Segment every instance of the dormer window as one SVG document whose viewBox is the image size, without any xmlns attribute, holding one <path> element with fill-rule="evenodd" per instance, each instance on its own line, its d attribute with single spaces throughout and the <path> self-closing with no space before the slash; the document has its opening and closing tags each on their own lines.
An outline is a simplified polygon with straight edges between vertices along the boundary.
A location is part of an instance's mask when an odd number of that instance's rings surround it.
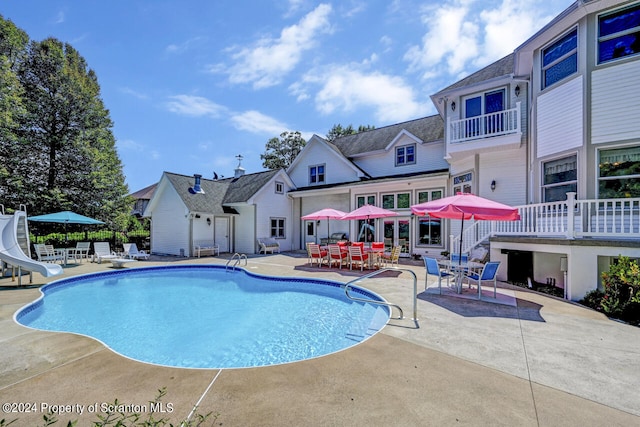
<svg viewBox="0 0 640 427">
<path fill-rule="evenodd" d="M 416 146 L 417 145 L 413 144 L 397 147 L 396 148 L 396 166 L 400 166 L 412 164 L 416 164 L 416 159 L 415 154 Z"/>
<path fill-rule="evenodd" d="M 311 185 L 316 184 L 321 184 L 325 183 L 325 165 L 315 165 L 309 167 L 309 182 Z"/>
<path fill-rule="evenodd" d="M 542 90 L 560 81 L 577 72 L 577 42 L 578 44 L 577 27 L 549 46 L 542 50 Z"/>
</svg>

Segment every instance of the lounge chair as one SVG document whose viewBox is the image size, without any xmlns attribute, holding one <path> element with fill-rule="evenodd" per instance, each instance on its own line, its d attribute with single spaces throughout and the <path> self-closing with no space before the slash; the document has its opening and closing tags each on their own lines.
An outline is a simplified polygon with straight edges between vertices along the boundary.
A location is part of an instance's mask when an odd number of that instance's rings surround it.
<svg viewBox="0 0 640 427">
<path fill-rule="evenodd" d="M 442 294 L 441 284 L 442 282 L 442 278 L 446 277 L 447 281 L 447 287 L 449 284 L 449 277 L 453 275 L 448 272 L 441 269 L 436 259 L 423 256 L 424 261 L 426 270 L 425 283 L 425 292 L 428 286 L 428 276 L 432 275 L 438 277 L 438 281 L 439 293 Z"/>
<path fill-rule="evenodd" d="M 146 260 L 149 258 L 149 254 L 143 250 L 138 250 L 136 243 L 123 243 L 124 253 L 124 257 L 131 259 L 139 259 L 141 258 Z"/>
<path fill-rule="evenodd" d="M 94 260 L 100 263 L 104 260 L 120 258 L 118 254 L 110 250 L 110 246 L 108 242 L 94 242 Z"/>
<path fill-rule="evenodd" d="M 494 298 L 498 297 L 497 296 L 497 272 L 500 265 L 500 261 L 495 261 L 486 263 L 480 274 L 478 274 L 471 272 L 466 274 L 466 276 L 469 286 L 471 285 L 470 281 L 474 281 L 477 282 L 478 288 L 478 299 L 482 298 L 481 297 L 481 283 L 484 281 L 493 281 L 494 287 Z"/>
</svg>

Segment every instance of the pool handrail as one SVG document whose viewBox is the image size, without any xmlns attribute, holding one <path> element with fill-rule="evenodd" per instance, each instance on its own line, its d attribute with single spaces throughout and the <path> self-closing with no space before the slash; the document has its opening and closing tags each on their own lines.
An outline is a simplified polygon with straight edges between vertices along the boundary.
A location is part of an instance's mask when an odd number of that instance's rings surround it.
<svg viewBox="0 0 640 427">
<path fill-rule="evenodd" d="M 243 264 L 246 266 L 248 262 L 248 259 L 246 254 L 234 253 L 230 259 L 227 262 L 225 266 L 225 271 L 227 271 L 227 267 L 228 269 L 230 263 L 235 259 L 236 259 L 236 261 L 233 265 L 232 267 L 235 271 L 235 267 L 239 265 L 242 259 L 244 259 L 245 263 Z"/>
<path fill-rule="evenodd" d="M 364 302 L 397 308 L 400 313 L 400 317 L 391 319 L 400 320 L 404 318 L 404 313 L 402 309 L 399 305 L 383 301 L 353 297 L 349 293 L 349 287 L 359 281 L 373 277 L 385 271 L 399 271 L 411 273 L 413 277 L 413 319 L 416 323 L 418 321 L 417 312 L 417 276 L 412 270 L 404 268 L 392 267 L 386 267 L 352 280 L 344 285 L 345 295 L 350 299 L 354 301 Z"/>
</svg>

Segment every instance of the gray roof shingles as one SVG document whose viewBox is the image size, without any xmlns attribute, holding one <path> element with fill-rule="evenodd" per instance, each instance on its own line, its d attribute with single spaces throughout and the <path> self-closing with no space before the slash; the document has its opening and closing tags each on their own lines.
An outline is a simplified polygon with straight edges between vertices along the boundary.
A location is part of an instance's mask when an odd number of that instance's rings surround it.
<svg viewBox="0 0 640 427">
<path fill-rule="evenodd" d="M 229 204 L 246 202 L 276 174 L 279 170 L 270 170 L 251 174 L 246 174 L 238 178 L 229 178 L 214 180 L 202 178 L 200 183 L 205 194 L 191 194 L 188 189 L 194 185 L 194 177 L 167 172 L 166 175 L 190 211 L 195 212 L 205 212 L 217 215 L 238 213 L 233 208 L 225 205 Z"/>
</svg>

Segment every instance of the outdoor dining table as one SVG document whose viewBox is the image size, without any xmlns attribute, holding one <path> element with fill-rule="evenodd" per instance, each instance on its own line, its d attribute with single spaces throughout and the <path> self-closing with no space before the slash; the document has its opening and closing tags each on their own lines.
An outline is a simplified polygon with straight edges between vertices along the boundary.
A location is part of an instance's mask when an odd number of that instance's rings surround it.
<svg viewBox="0 0 640 427">
<path fill-rule="evenodd" d="M 471 272 L 480 272 L 484 266 L 484 264 L 478 262 L 472 261 L 465 261 L 446 259 L 440 259 L 437 263 L 453 275 L 456 286 L 456 292 L 461 294 L 462 290 L 462 281 L 466 273 Z"/>
</svg>

